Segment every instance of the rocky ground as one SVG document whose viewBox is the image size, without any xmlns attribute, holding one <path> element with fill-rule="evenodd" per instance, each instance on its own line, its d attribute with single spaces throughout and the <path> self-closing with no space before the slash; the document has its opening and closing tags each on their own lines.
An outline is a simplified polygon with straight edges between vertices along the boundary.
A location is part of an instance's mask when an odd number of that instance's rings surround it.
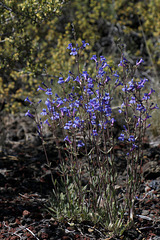
<svg viewBox="0 0 160 240">
<path fill-rule="evenodd" d="M 44 204 L 48 201 L 52 186 L 50 179 L 50 173 L 46 166 L 46 162 L 40 139 L 38 137 L 33 122 L 22 114 L 15 116 L 1 116 L 0 137 L 0 239 L 10 240 L 49 239 L 96 239 L 110 239 L 114 240 L 119 239 L 156 240 L 160 239 L 160 218 L 159 214 L 160 204 L 160 142 L 156 141 L 156 146 L 153 146 L 153 138 L 152 141 L 152 146 L 148 143 L 152 140 L 146 140 L 147 143 L 144 151 L 143 170 L 144 181 L 141 185 L 138 199 L 135 206 L 136 210 L 135 223 L 131 229 L 125 232 L 121 238 L 110 237 L 108 233 L 103 231 L 103 229 L 95 227 L 90 222 L 76 223 L 71 225 L 67 222 L 60 223 L 54 220 L 44 209 Z M 47 144 L 47 150 L 53 166 L 57 165 L 57 155 L 55 146 L 48 133 Z"/>
</svg>

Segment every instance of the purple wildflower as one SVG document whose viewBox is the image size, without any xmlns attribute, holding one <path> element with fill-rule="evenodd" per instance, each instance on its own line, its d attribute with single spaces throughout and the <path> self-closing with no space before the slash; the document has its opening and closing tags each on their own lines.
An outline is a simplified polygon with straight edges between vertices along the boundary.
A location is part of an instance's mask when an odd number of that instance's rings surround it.
<svg viewBox="0 0 160 240">
<path fill-rule="evenodd" d="M 75 117 L 75 119 L 72 126 L 74 127 L 72 128 L 79 128 L 81 126 L 81 122 L 79 118 L 80 117 Z"/>
<path fill-rule="evenodd" d="M 69 112 L 68 108 L 66 107 L 62 107 L 61 109 L 60 107 L 61 115 L 62 116 L 63 116 Z"/>
<path fill-rule="evenodd" d="M 53 111 L 53 117 L 52 115 L 51 120 L 58 120 L 60 117 L 59 113 L 58 113 L 55 111 Z"/>
<path fill-rule="evenodd" d="M 67 49 L 72 49 L 72 43 L 69 43 Z"/>
<path fill-rule="evenodd" d="M 86 81 L 88 77 L 88 75 L 87 71 L 83 71 L 82 76 L 83 76 Z"/>
<path fill-rule="evenodd" d="M 93 129 L 93 133 L 91 135 L 95 136 L 99 136 L 98 135 L 96 128 L 94 131 Z"/>
<path fill-rule="evenodd" d="M 83 140 L 79 140 L 77 146 L 79 148 L 85 146 L 85 144 L 81 141 Z"/>
<path fill-rule="evenodd" d="M 130 135 L 130 137 L 128 139 L 129 142 L 134 142 L 135 140 L 134 136 L 132 135 Z"/>
<path fill-rule="evenodd" d="M 155 109 L 159 109 L 158 105 L 156 104 L 154 107 L 150 108 L 151 110 Z"/>
<path fill-rule="evenodd" d="M 112 127 L 115 121 L 115 119 L 113 117 L 110 122 L 111 122 L 111 125 Z"/>
<path fill-rule="evenodd" d="M 105 73 L 105 70 L 104 72 L 103 67 L 99 67 L 98 75 L 99 74 L 102 78 Z"/>
<path fill-rule="evenodd" d="M 100 56 L 101 61 L 106 61 L 106 58 L 104 56 Z"/>
<path fill-rule="evenodd" d="M 42 81 L 42 85 L 46 87 L 47 88 L 48 88 L 46 84 L 43 82 Z"/>
<path fill-rule="evenodd" d="M 78 109 L 80 105 L 80 101 L 79 100 L 75 100 L 73 104 L 73 106 L 77 107 Z"/>
<path fill-rule="evenodd" d="M 150 118 L 153 117 L 147 113 L 147 114 L 144 120 L 145 121 Z"/>
<path fill-rule="evenodd" d="M 156 91 L 151 88 L 150 92 L 148 94 L 149 96 L 154 92 Z"/>
<path fill-rule="evenodd" d="M 71 53 L 69 54 L 74 56 L 78 54 L 77 51 L 77 49 L 75 48 L 71 48 Z"/>
<path fill-rule="evenodd" d="M 140 60 L 136 62 L 136 66 L 140 65 L 143 61 L 144 62 L 145 61 L 141 58 Z"/>
<path fill-rule="evenodd" d="M 72 125 L 72 121 L 70 121 L 66 123 L 64 127 L 64 129 L 70 130 L 68 129 L 70 129 Z"/>
<path fill-rule="evenodd" d="M 116 77 L 119 78 L 119 74 L 118 76 L 117 72 L 116 70 L 115 74 L 112 75 Z"/>
<path fill-rule="evenodd" d="M 34 119 L 34 117 L 30 112 L 30 111 L 29 109 L 25 115 L 26 116 L 30 117 L 30 118 Z"/>
<path fill-rule="evenodd" d="M 81 83 L 78 75 L 74 80 L 75 81 L 79 82 L 80 83 Z"/>
<path fill-rule="evenodd" d="M 107 83 L 112 79 L 108 76 L 106 76 L 106 81 L 105 79 L 104 83 Z"/>
<path fill-rule="evenodd" d="M 93 61 L 97 62 L 97 58 L 96 55 L 93 55 L 91 58 L 91 60 L 95 60 Z"/>
<path fill-rule="evenodd" d="M 47 90 L 43 89 L 40 85 L 37 90 L 37 91 L 42 90 L 42 91 L 46 91 Z"/>
<path fill-rule="evenodd" d="M 30 105 L 33 104 L 29 99 L 28 97 L 23 101 L 26 101 L 30 103 Z"/>
<path fill-rule="evenodd" d="M 142 78 L 140 82 L 138 82 L 137 88 L 140 89 L 144 87 L 145 82 L 147 82 L 149 80 L 145 78 L 143 80 Z"/>
<path fill-rule="evenodd" d="M 53 85 L 53 79 L 51 79 L 51 85 Z"/>
<path fill-rule="evenodd" d="M 129 100 L 130 104 L 135 104 L 136 102 L 136 98 L 133 96 L 132 95 L 130 102 Z"/>
<path fill-rule="evenodd" d="M 69 138 L 68 135 L 64 138 L 64 141 L 67 141 L 71 144 L 72 143 Z"/>
<path fill-rule="evenodd" d="M 83 40 L 82 43 L 82 47 L 80 48 L 85 48 L 88 44 L 89 46 L 89 43 L 85 43 L 85 40 Z"/>
<path fill-rule="evenodd" d="M 56 104 L 57 102 L 57 105 L 58 103 L 57 108 L 63 104 L 63 100 L 61 98 L 57 98 Z"/>
<path fill-rule="evenodd" d="M 65 82 L 69 82 L 71 78 L 71 76 L 69 74 L 68 76 L 65 80 Z"/>
<path fill-rule="evenodd" d="M 46 114 L 47 116 L 47 112 L 46 109 L 43 109 L 41 113 L 41 115 L 45 116 Z"/>
<path fill-rule="evenodd" d="M 150 99 L 149 94 L 148 93 L 144 93 L 144 95 L 142 99 L 142 100 L 146 100 Z"/>
<path fill-rule="evenodd" d="M 46 124 L 50 127 L 51 127 L 50 122 L 49 124 L 48 120 L 47 118 L 44 122 L 44 124 Z"/>
<path fill-rule="evenodd" d="M 133 151 L 136 147 L 137 149 L 137 145 L 133 144 L 132 143 L 132 147 L 130 151 Z"/>
<path fill-rule="evenodd" d="M 123 141 L 124 141 L 124 134 L 121 133 L 119 137 L 118 136 L 118 140 Z"/>
<path fill-rule="evenodd" d="M 52 89 L 51 88 L 47 88 L 46 95 L 52 95 Z"/>
<path fill-rule="evenodd" d="M 49 99 L 48 98 L 45 102 L 45 104 L 47 107 L 50 112 L 51 110 L 51 103 Z"/>
<path fill-rule="evenodd" d="M 141 104 L 137 104 L 137 106 L 136 110 L 141 111 L 139 112 L 144 111 L 145 112 L 146 111 L 145 107 Z"/>
<path fill-rule="evenodd" d="M 58 84 L 63 84 L 64 82 L 63 77 L 60 77 L 58 81 Z"/>
<path fill-rule="evenodd" d="M 119 66 L 126 67 L 128 62 L 128 60 L 124 57 L 123 56 L 123 61 L 122 59 L 118 65 Z"/>
<path fill-rule="evenodd" d="M 40 99 L 37 104 L 41 103 L 43 101 Z"/>
</svg>

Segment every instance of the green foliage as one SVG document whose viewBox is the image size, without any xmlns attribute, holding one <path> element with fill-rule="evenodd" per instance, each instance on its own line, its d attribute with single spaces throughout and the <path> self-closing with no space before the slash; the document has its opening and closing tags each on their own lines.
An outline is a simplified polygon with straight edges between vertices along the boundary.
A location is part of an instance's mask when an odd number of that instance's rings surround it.
<svg viewBox="0 0 160 240">
<path fill-rule="evenodd" d="M 160 60 L 159 56 L 160 52 L 159 45 L 160 20 L 159 15 L 160 8 L 160 4 L 159 0 L 135 1 L 129 1 L 123 0 L 121 1 L 115 1 L 115 9 L 117 13 L 117 19 L 122 29 L 122 42 L 125 42 L 127 44 L 128 48 L 132 54 L 146 56 L 144 57 L 149 58 L 148 66 L 150 64 L 154 74 L 158 79 L 158 70 L 160 66 Z"/>
<path fill-rule="evenodd" d="M 21 1 L 17 2 L 7 0 L 0 3 L 0 54 L 1 58 L 0 71 L 0 98 L 5 100 L 7 103 L 7 110 L 14 111 L 21 105 L 22 98 L 22 94 L 24 95 L 29 94 L 31 87 L 34 87 L 37 83 L 37 76 L 41 74 L 44 67 L 44 62 L 49 56 L 46 54 L 48 50 L 49 44 L 45 42 L 45 36 L 48 31 L 49 33 L 49 26 L 45 24 L 50 21 L 54 27 L 57 20 L 57 17 L 60 13 L 64 1 L 59 0 L 55 1 L 51 0 L 47 1 L 41 1 L 33 0 Z M 52 42 L 52 44 L 56 44 L 56 41 Z M 56 40 L 56 35 L 53 34 L 55 38 Z M 18 105 L 16 102 L 17 99 Z"/>
<path fill-rule="evenodd" d="M 74 42 L 74 35 L 71 24 L 73 23 L 76 34 L 77 43 L 81 43 L 81 40 L 85 40 L 90 43 L 88 51 L 84 56 L 84 60 L 96 53 L 107 56 L 108 62 L 111 66 L 119 54 L 117 42 L 120 37 L 122 43 L 126 43 L 128 56 L 132 60 L 134 54 L 138 58 L 143 57 L 147 65 L 146 69 L 150 75 L 152 73 L 154 79 L 158 80 L 159 74 L 160 60 L 159 56 L 160 52 L 159 43 L 160 21 L 158 16 L 160 7 L 159 0 L 128 1 L 124 0 L 116 1 L 106 0 L 108 1 L 83 0 L 65 1 L 59 0 L 55 1 L 51 0 L 47 1 L 41 0 L 22 0 L 18 2 L 6 0 L 0 3 L 0 38 L 0 54 L 1 58 L 0 75 L 0 98 L 5 100 L 9 111 L 18 111 L 24 98 L 28 95 L 33 96 L 33 90 L 39 83 L 43 79 L 44 73 L 43 69 L 47 69 L 45 73 L 50 78 L 57 79 L 62 72 L 66 78 L 68 71 L 74 68 L 73 61 L 74 57 L 70 58 L 66 51 L 66 47 L 70 42 Z M 88 68 L 91 72 L 93 67 L 86 62 L 86 65 L 81 65 L 81 68 Z"/>
</svg>

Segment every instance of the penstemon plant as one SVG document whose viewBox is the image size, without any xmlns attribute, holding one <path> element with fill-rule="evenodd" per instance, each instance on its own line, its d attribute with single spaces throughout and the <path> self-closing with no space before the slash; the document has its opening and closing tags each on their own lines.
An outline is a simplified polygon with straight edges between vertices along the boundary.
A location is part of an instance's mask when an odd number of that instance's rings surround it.
<svg viewBox="0 0 160 240">
<path fill-rule="evenodd" d="M 133 222 L 134 214 L 134 203 L 141 178 L 141 171 L 143 152 L 143 141 L 146 129 L 150 126 L 147 122 L 153 109 L 158 108 L 157 105 L 149 103 L 150 96 L 154 91 L 152 88 L 148 94 L 142 91 L 148 79 L 142 79 L 138 80 L 135 76 L 135 72 L 138 67 L 143 61 L 142 59 L 136 62 L 133 68 L 124 56 L 122 45 L 121 50 L 121 60 L 118 66 L 121 70 L 121 74 L 111 68 L 107 63 L 105 57 L 100 56 L 99 60 L 95 54 L 91 59 L 95 64 L 96 74 L 90 74 L 86 71 L 81 72 L 79 62 L 81 51 L 85 49 L 88 43 L 82 41 L 82 47 L 74 46 L 70 43 L 67 48 L 75 58 L 78 75 L 69 72 L 68 77 L 64 79 L 63 75 L 59 78 L 58 83 L 61 87 L 62 93 L 60 97 L 57 93 L 53 98 L 52 84 L 42 82 L 43 87 L 39 86 L 38 91 L 42 91 L 46 96 L 45 107 L 39 115 L 37 112 L 37 108 L 41 101 L 36 104 L 32 102 L 27 98 L 24 100 L 29 102 L 34 107 L 34 112 L 32 115 L 29 109 L 26 115 L 34 120 L 37 125 L 39 135 L 41 138 L 47 161 L 50 168 L 54 191 L 54 197 L 49 208 L 53 215 L 59 219 L 64 218 L 75 220 L 90 220 L 117 234 L 121 234 L 124 228 L 124 221 L 126 213 L 128 214 L 128 223 Z M 52 132 L 55 138 L 59 159 L 59 169 L 61 176 L 60 182 L 53 178 L 51 164 L 48 158 L 44 143 L 44 136 L 43 132 L 45 123 Z M 122 142 L 124 143 L 123 156 L 126 162 L 127 170 L 126 179 L 124 183 L 125 187 L 125 192 L 120 196 L 117 189 L 118 179 L 118 173 L 116 169 L 116 161 L 115 146 Z M 125 123 L 122 127 L 122 131 L 119 135 L 115 135 L 115 126 L 116 120 L 112 111 L 113 105 L 114 95 L 119 87 L 119 96 L 122 102 L 121 106 L 117 108 L 117 113 L 120 114 Z M 57 134 L 57 128 L 61 129 L 63 139 L 65 146 L 60 146 Z M 64 153 L 62 156 L 62 148 Z"/>
</svg>

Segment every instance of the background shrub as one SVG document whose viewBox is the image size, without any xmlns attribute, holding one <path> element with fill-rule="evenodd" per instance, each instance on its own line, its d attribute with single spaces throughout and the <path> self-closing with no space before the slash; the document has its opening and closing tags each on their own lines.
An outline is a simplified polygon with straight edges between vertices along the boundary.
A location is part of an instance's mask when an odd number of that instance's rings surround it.
<svg viewBox="0 0 160 240">
<path fill-rule="evenodd" d="M 66 53 L 66 46 L 74 40 L 73 26 L 76 34 L 77 43 L 81 43 L 81 40 L 85 40 L 90 43 L 88 50 L 83 57 L 87 62 L 80 67 L 92 71 L 93 66 L 88 64 L 86 59 L 95 53 L 98 55 L 103 55 L 108 58 L 108 63 L 112 66 L 114 62 L 118 61 L 120 54 L 118 47 L 119 40 L 126 45 L 125 53 L 131 63 L 135 62 L 135 59 L 143 57 L 146 64 L 142 70 L 142 76 L 149 78 L 151 85 L 158 85 L 159 81 L 159 74 L 160 58 L 159 41 L 160 21 L 158 16 L 160 4 L 158 0 L 126 1 L 127 0 L 113 1 L 109 0 L 105 1 L 85 0 L 83 2 L 79 0 L 67 1 L 57 0 L 58 1 L 49 0 L 46 4 L 46 1 L 30 0 L 25 1 L 23 0 L 17 3 L 13 1 L 6 0 L 1 2 L 0 9 L 1 20 L 0 23 L 0 38 L 1 65 L 0 72 L 0 97 L 2 105 L 5 101 L 5 110 L 14 112 L 19 111 L 26 96 L 35 96 L 34 90 L 41 80 L 46 80 L 46 78 L 53 78 L 55 84 L 61 73 L 68 75 L 68 71 L 74 69 L 73 58 L 69 58 L 69 54 Z"/>
</svg>

